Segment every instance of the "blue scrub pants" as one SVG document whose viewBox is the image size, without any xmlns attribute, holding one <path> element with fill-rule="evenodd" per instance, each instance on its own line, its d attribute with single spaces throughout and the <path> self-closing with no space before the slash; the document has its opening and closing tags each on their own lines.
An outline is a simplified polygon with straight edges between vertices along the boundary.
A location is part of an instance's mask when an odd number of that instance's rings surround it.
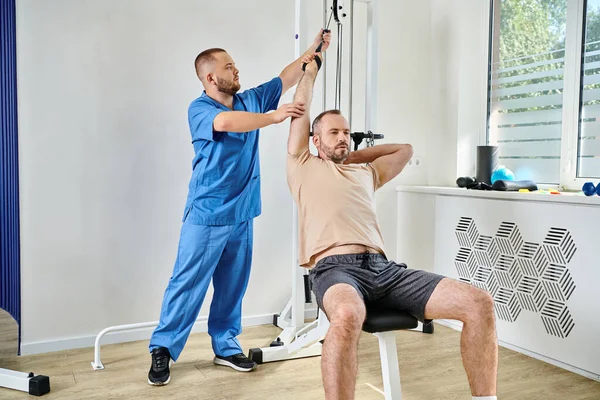
<svg viewBox="0 0 600 400">
<path fill-rule="evenodd" d="M 214 292 L 208 319 L 208 332 L 212 339 L 212 346 L 215 354 L 224 357 L 243 352 L 236 336 L 241 333 L 241 312 L 242 300 L 246 290 L 251 269 L 253 234 L 253 219 L 236 225 L 220 226 L 211 226 L 195 225 L 184 222 L 182 227 L 177 257 L 172 276 L 164 294 L 159 324 L 152 335 L 149 347 L 150 351 L 157 347 L 166 347 L 175 362 L 180 355 L 198 315 L 212 277 Z"/>
</svg>

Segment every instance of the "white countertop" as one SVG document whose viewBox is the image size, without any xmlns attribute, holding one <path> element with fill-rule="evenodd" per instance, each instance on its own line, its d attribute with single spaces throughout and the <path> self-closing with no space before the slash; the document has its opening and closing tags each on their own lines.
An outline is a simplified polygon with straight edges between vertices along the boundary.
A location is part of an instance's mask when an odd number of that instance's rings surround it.
<svg viewBox="0 0 600 400">
<path fill-rule="evenodd" d="M 464 188 L 454 187 L 420 186 L 405 186 L 401 185 L 396 187 L 396 192 L 408 192 L 449 196 L 460 196 L 473 198 L 492 199 L 515 201 L 528 201 L 560 203 L 583 205 L 600 206 L 600 196 L 586 196 L 580 193 L 568 192 L 557 194 L 542 193 L 542 190 L 527 193 L 523 192 L 495 191 L 473 190 Z"/>
</svg>

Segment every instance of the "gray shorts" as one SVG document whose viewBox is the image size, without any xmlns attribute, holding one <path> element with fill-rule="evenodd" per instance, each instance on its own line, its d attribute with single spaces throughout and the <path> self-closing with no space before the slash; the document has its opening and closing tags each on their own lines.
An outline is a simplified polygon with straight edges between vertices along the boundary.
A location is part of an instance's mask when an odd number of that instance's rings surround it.
<svg viewBox="0 0 600 400">
<path fill-rule="evenodd" d="M 361 254 L 335 255 L 322 258 L 309 273 L 309 277 L 319 308 L 323 310 L 323 298 L 327 290 L 335 284 L 344 283 L 353 286 L 361 296 L 367 306 L 371 303 L 375 303 L 380 307 L 402 310 L 408 312 L 423 323 L 425 307 L 434 289 L 444 276 L 420 270 L 408 269 L 406 265 L 387 260 L 384 255 L 365 253 Z"/>
</svg>

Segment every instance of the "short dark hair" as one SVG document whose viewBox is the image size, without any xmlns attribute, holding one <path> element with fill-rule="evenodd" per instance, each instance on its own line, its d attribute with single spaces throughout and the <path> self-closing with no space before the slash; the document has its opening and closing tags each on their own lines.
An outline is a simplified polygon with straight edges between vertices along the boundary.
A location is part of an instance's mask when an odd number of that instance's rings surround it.
<svg viewBox="0 0 600 400">
<path fill-rule="evenodd" d="M 336 109 L 331 109 L 321 113 L 313 120 L 312 127 L 312 131 L 315 136 L 317 133 L 317 129 L 320 129 L 320 123 L 322 118 L 327 115 L 342 115 L 340 110 Z"/>
<path fill-rule="evenodd" d="M 199 75 L 200 66 L 206 63 L 216 61 L 214 54 L 222 52 L 227 52 L 221 48 L 211 48 L 201 52 L 196 58 L 194 64 L 197 75 Z"/>
</svg>

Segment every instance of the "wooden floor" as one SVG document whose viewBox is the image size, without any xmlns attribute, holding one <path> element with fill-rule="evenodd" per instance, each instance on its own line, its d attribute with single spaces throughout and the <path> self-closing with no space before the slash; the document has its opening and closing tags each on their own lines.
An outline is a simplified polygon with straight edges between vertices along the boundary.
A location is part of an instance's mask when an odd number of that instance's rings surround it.
<svg viewBox="0 0 600 400">
<path fill-rule="evenodd" d="M 102 371 L 92 371 L 93 348 L 64 351 L 39 355 L 18 357 L 14 356 L 16 345 L 16 324 L 0 309 L 0 367 L 50 376 L 51 392 L 42 398 L 67 400 L 74 399 L 148 399 L 152 398 L 221 400 L 250 399 L 298 399 L 307 400 L 324 398 L 321 382 L 319 357 L 264 364 L 252 373 L 241 373 L 228 368 L 213 365 L 209 336 L 205 333 L 192 335 L 179 361 L 172 366 L 172 382 L 166 387 L 151 387 L 145 382 L 150 363 L 146 341 L 103 346 L 102 359 L 106 369 Z M 460 362 L 459 333 L 437 324 L 433 336 L 412 331 L 398 332 L 397 336 L 404 400 L 471 399 L 465 373 Z M 500 348 L 498 399 L 566 399 L 571 400 L 600 399 L 600 383 L 506 349 Z M 356 389 L 357 399 L 383 399 L 377 339 L 365 333 L 361 338 L 359 352 L 359 376 Z M 245 328 L 240 340 L 245 349 L 268 345 L 280 330 L 273 326 Z M 26 393 L 0 388 L 0 399 L 32 399 Z"/>
</svg>

